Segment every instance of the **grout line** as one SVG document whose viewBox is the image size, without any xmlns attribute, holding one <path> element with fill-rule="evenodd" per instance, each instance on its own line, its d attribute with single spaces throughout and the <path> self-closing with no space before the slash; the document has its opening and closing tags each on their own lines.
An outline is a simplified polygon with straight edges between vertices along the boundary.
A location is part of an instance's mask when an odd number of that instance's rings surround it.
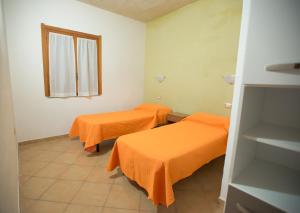
<svg viewBox="0 0 300 213">
<path fill-rule="evenodd" d="M 45 165 L 39 169 L 38 170 L 38 171 L 32 173 L 31 176 L 34 177 L 35 177 L 35 173 L 36 174 L 41 170 L 43 169 L 51 163 L 49 162 L 41 162 L 46 164 Z"/>
<path fill-rule="evenodd" d="M 53 183 L 49 185 L 50 186 L 46 188 L 44 192 L 43 191 L 39 197 L 38 196 L 39 201 L 45 193 L 55 184 L 57 180 L 53 178 L 46 178 L 49 179 L 54 179 Z"/>
<path fill-rule="evenodd" d="M 69 203 L 71 204 L 73 200 L 74 200 L 76 196 L 83 186 L 85 182 L 88 182 L 86 181 L 88 177 L 91 173 L 93 169 L 92 167 L 90 171 L 88 174 L 82 181 L 82 183 L 77 191 L 75 192 L 73 198 L 72 196 L 72 200 L 71 198 Z"/>
<path fill-rule="evenodd" d="M 73 200 L 74 200 L 76 196 L 83 186 L 84 182 L 83 180 L 82 182 L 78 189 L 74 194 L 73 196 L 68 203 L 67 207 L 68 206 L 71 205 Z M 64 212 L 68 209 L 66 208 Z"/>
<path fill-rule="evenodd" d="M 63 212 L 66 212 L 70 204 L 66 204 L 65 208 L 64 208 Z"/>
<path fill-rule="evenodd" d="M 103 207 L 102 212 L 103 212 L 105 207 L 106 207 L 108 199 L 111 193 L 112 188 L 114 184 L 112 184 L 114 183 L 110 184 L 108 193 L 103 204 Z"/>
<path fill-rule="evenodd" d="M 122 210 L 128 210 L 135 211 L 139 211 L 139 210 L 131 208 L 127 208 L 115 207 L 103 206 L 103 208 L 115 209 Z M 148 212 L 149 212 L 149 213 L 153 211 L 149 210 L 142 210 Z"/>
<path fill-rule="evenodd" d="M 138 212 L 140 213 L 141 209 L 142 193 L 143 192 L 139 191 L 139 199 Z"/>
</svg>

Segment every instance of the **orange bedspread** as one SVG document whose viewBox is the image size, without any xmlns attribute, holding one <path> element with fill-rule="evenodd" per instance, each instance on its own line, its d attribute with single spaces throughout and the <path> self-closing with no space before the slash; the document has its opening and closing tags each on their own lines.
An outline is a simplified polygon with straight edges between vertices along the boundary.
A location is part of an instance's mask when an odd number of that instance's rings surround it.
<svg viewBox="0 0 300 213">
<path fill-rule="evenodd" d="M 102 142 L 104 140 L 116 138 L 122 135 L 152 128 L 158 125 L 166 123 L 166 119 L 167 115 L 171 110 L 165 106 L 154 104 L 143 104 L 129 111 L 116 112 L 104 113 L 88 115 L 82 115 L 77 117 L 74 122 L 69 132 L 70 137 L 75 137 L 79 136 L 80 140 L 85 142 L 85 151 L 95 151 L 95 145 Z"/>
<path fill-rule="evenodd" d="M 189 117 L 180 122 L 171 125 L 160 127 L 155 129 L 127 135 L 118 138 L 114 146 L 108 165 L 108 170 L 110 171 L 119 166 L 125 175 L 136 182 L 148 192 L 148 198 L 152 200 L 154 204 L 163 204 L 168 206 L 175 201 L 172 185 L 182 179 L 189 176 L 200 167 L 214 159 L 224 154 L 226 149 L 227 140 L 228 118 L 212 116 L 205 114 L 197 114 Z M 207 118 L 213 122 L 206 122 Z"/>
</svg>

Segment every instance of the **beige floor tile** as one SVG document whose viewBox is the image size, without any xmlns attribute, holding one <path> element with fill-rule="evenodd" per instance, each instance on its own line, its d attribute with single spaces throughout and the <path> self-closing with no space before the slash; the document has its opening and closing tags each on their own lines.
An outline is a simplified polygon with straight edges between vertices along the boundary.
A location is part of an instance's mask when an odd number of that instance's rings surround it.
<svg viewBox="0 0 300 213">
<path fill-rule="evenodd" d="M 23 176 L 19 176 L 20 185 L 24 185 L 30 178 L 32 176 L 28 176 L 24 175 Z"/>
<path fill-rule="evenodd" d="M 77 193 L 73 200 L 72 199 L 72 203 L 77 204 L 88 205 L 103 206 L 105 201 L 107 198 L 111 185 L 109 184 L 97 183 L 93 183 L 85 182 Z"/>
<path fill-rule="evenodd" d="M 98 159 L 97 155 L 91 155 L 91 154 L 89 155 L 84 153 L 82 154 L 78 157 L 74 163 L 75 165 L 90 166 L 95 166 L 98 160 Z"/>
<path fill-rule="evenodd" d="M 102 213 L 102 207 L 94 206 L 84 205 L 70 204 L 65 212 L 66 213 Z"/>
<path fill-rule="evenodd" d="M 216 159 L 211 162 L 212 164 L 211 169 L 217 171 L 221 172 L 221 173 L 223 172 L 224 164 L 225 156 L 222 156 Z"/>
<path fill-rule="evenodd" d="M 176 190 L 186 190 L 201 191 L 205 190 L 206 191 L 210 191 L 218 189 L 218 188 L 217 184 L 221 182 L 222 174 L 222 173 L 217 170 L 217 169 L 213 167 L 214 163 L 214 161 L 208 164 L 207 164 L 200 168 L 196 171 L 190 176 L 182 180 L 175 184 L 173 188 Z"/>
<path fill-rule="evenodd" d="M 44 178 L 32 177 L 23 185 L 25 186 L 21 186 L 22 196 L 26 198 L 37 199 L 53 184 L 55 180 L 54 179 Z"/>
<path fill-rule="evenodd" d="M 40 162 L 26 161 L 28 162 L 21 163 L 20 166 L 20 175 L 25 175 L 30 176 L 34 174 L 47 165 L 48 164 L 44 162 Z"/>
<path fill-rule="evenodd" d="M 53 202 L 43 201 L 36 201 L 36 203 L 26 210 L 25 211 L 24 213 L 63 213 L 65 210 L 67 206 L 67 204 Z"/>
<path fill-rule="evenodd" d="M 32 147 L 32 143 L 19 143 L 18 149 L 19 147 L 19 152 L 23 151 Z"/>
<path fill-rule="evenodd" d="M 144 189 L 139 186 L 136 182 L 131 180 L 124 175 L 123 174 L 120 178 L 119 176 L 120 174 L 118 171 L 117 174 L 113 177 L 116 177 L 114 183 L 114 185 L 119 185 L 125 187 L 125 189 L 131 191 L 129 190 L 140 192 L 138 193 L 144 192 Z"/>
<path fill-rule="evenodd" d="M 62 173 L 66 171 L 70 166 L 69 164 L 57 163 L 49 163 L 48 165 L 38 171 L 34 176 L 42 177 L 55 178 L 59 177 Z"/>
<path fill-rule="evenodd" d="M 37 200 L 29 199 L 20 197 L 20 206 L 21 212 L 24 212 L 25 211 L 33 205 Z"/>
<path fill-rule="evenodd" d="M 97 162 L 96 164 L 97 166 L 106 167 L 108 163 L 111 152 L 110 150 L 105 152 L 101 152 L 101 149 L 100 152 L 96 153 L 93 154 L 97 155 Z"/>
<path fill-rule="evenodd" d="M 150 211 L 143 210 L 139 211 L 139 213 L 159 213 L 156 211 Z"/>
<path fill-rule="evenodd" d="M 114 183 L 116 184 L 120 184 L 120 185 L 124 184 L 128 184 L 129 182 L 128 178 L 125 176 L 119 168 L 118 168 L 114 170 L 115 172 L 114 179 Z"/>
<path fill-rule="evenodd" d="M 68 148 L 70 144 L 63 141 L 51 141 L 48 146 L 49 147 L 47 147 L 49 151 L 65 152 Z"/>
<path fill-rule="evenodd" d="M 49 141 L 45 140 L 47 141 L 43 141 L 36 143 L 35 144 L 32 148 L 33 148 L 40 151 L 49 151 Z"/>
<path fill-rule="evenodd" d="M 146 194 L 145 192 L 141 192 L 140 205 L 140 210 L 149 211 L 155 211 L 157 210 L 157 206 L 154 205 L 151 200 L 148 199 Z"/>
<path fill-rule="evenodd" d="M 138 212 L 140 211 L 136 210 L 122 209 L 114 208 L 104 208 L 102 213 L 140 213 Z"/>
<path fill-rule="evenodd" d="M 38 151 L 31 149 L 27 148 L 29 149 L 21 150 L 19 153 L 19 160 L 22 161 L 28 161 L 35 157 L 37 155 Z"/>
<path fill-rule="evenodd" d="M 79 156 L 79 154 L 77 153 L 66 153 L 66 152 L 62 154 L 55 159 L 54 162 L 61 163 L 73 164 Z"/>
<path fill-rule="evenodd" d="M 68 149 L 65 150 L 65 152 L 76 153 L 82 153 L 84 152 L 84 148 L 83 143 L 77 140 L 72 141 L 74 140 L 70 141 L 69 144 Z"/>
<path fill-rule="evenodd" d="M 82 182 L 78 181 L 73 181 L 67 180 L 69 181 L 63 180 L 57 180 L 42 196 L 40 199 L 43 200 L 61 202 L 70 202 L 78 191 L 82 184 Z"/>
<path fill-rule="evenodd" d="M 170 205 L 169 207 L 167 207 L 160 205 L 157 207 L 157 211 L 154 213 L 179 213 L 177 209 L 175 204 Z M 197 212 L 200 213 L 202 213 L 201 211 Z M 202 212 L 204 213 L 208 213 L 206 212 Z M 188 213 L 187 211 L 186 213 Z"/>
<path fill-rule="evenodd" d="M 44 162 L 50 162 L 52 161 L 60 155 L 61 155 L 61 152 L 45 151 L 40 151 L 36 153 L 36 157 L 35 155 L 31 160 L 31 161 Z"/>
<path fill-rule="evenodd" d="M 123 185 L 116 185 L 116 184 L 112 186 L 110 193 L 107 200 L 106 205 L 108 207 L 122 208 L 129 209 L 138 209 L 139 207 L 140 191 L 135 188 L 136 187 L 131 187 Z"/>
<path fill-rule="evenodd" d="M 175 184 L 173 185 L 173 189 L 180 190 L 195 190 L 199 191 L 203 190 L 203 183 L 202 181 L 198 181 L 194 178 L 192 177 L 188 177 L 186 178 L 181 180 Z"/>
<path fill-rule="evenodd" d="M 208 199 L 206 193 L 193 191 L 184 190 L 182 191 L 175 191 L 175 193 L 176 203 L 175 203 L 177 210 L 178 213 L 191 213 L 208 212 L 212 212 L 215 207 L 215 206 L 212 205 L 212 201 Z"/>
<path fill-rule="evenodd" d="M 102 157 L 99 157 L 96 163 L 96 165 L 102 167 L 102 168 L 106 168 L 108 164 L 109 160 L 109 157 L 105 156 L 106 157 L 100 156 Z"/>
<path fill-rule="evenodd" d="M 200 184 L 202 184 L 202 190 L 206 191 L 207 192 L 215 191 L 219 191 L 220 189 L 222 177 L 222 173 L 221 173 L 218 171 L 208 167 L 202 170 L 201 169 L 201 168 L 196 172 L 191 181 L 196 182 L 197 182 Z"/>
<path fill-rule="evenodd" d="M 86 181 L 90 182 L 107 183 L 112 183 L 114 182 L 114 178 L 115 172 L 109 172 L 104 168 L 99 166 L 95 166 L 97 167 L 94 167 L 88 177 L 87 177 Z"/>
<path fill-rule="evenodd" d="M 140 210 L 139 213 L 159 213 L 156 211 L 152 211 Z"/>
<path fill-rule="evenodd" d="M 60 176 L 59 177 L 60 179 L 71 180 L 75 180 L 82 181 L 86 179 L 90 173 L 93 168 L 94 167 L 80 166 L 76 165 L 72 165 Z"/>
</svg>

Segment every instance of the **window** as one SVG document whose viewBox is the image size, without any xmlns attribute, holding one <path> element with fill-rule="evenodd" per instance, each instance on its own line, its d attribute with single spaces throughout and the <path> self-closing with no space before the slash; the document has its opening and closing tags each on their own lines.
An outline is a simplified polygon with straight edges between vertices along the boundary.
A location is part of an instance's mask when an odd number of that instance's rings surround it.
<svg viewBox="0 0 300 213">
<path fill-rule="evenodd" d="M 101 72 L 101 36 L 100 36 L 74 31 L 41 24 L 43 57 L 44 75 L 45 96 L 50 97 L 90 96 L 101 95 L 102 91 Z"/>
</svg>

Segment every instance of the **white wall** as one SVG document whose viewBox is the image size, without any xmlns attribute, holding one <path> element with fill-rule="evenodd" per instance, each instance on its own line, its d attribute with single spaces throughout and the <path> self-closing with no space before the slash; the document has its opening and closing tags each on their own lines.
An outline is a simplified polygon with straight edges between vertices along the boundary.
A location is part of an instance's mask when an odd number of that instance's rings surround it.
<svg viewBox="0 0 300 213">
<path fill-rule="evenodd" d="M 67 133 L 75 116 L 85 113 L 92 113 L 127 109 L 143 101 L 144 75 L 144 59 L 145 27 L 143 23 L 96 8 L 74 0 L 4 0 L 10 68 L 11 73 L 16 122 L 17 142 L 65 134 Z M 44 92 L 40 24 L 42 23 L 93 34 L 101 34 L 103 46 L 103 95 L 99 97 L 87 98 L 69 98 L 65 99 L 51 98 L 45 98 Z"/>
<path fill-rule="evenodd" d="M 5 27 L 3 19 L 2 4 L 2 0 L 0 0 L 0 212 L 6 212 L 15 213 L 19 212 L 18 193 L 18 158 L 17 145 L 16 140 L 14 134 L 14 126 L 13 109 L 12 100 L 10 79 L 8 65 L 7 50 L 5 34 Z"/>
</svg>

